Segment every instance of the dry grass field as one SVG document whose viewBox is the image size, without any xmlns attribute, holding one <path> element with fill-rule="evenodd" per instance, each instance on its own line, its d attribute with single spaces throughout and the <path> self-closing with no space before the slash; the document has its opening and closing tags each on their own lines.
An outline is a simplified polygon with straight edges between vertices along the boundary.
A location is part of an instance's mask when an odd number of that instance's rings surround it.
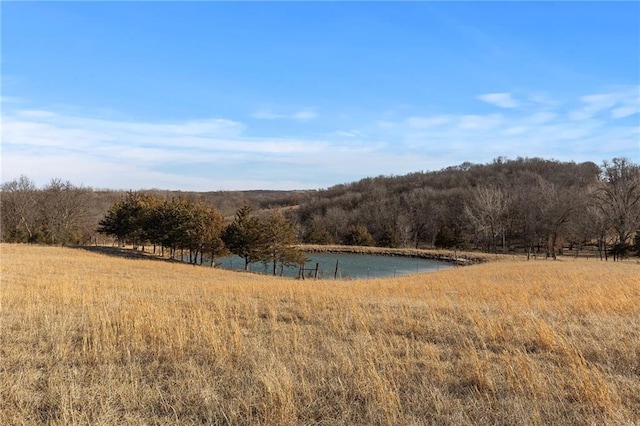
<svg viewBox="0 0 640 426">
<path fill-rule="evenodd" d="M 591 260 L 534 261 L 505 261 L 391 279 L 352 281 L 301 281 L 245 274 L 154 260 L 117 258 L 71 248 L 1 245 L 0 424 L 115 425 L 191 424 L 234 425 L 355 425 L 600 424 L 623 425 L 640 424 L 640 266 L 635 262 L 614 263 Z"/>
</svg>

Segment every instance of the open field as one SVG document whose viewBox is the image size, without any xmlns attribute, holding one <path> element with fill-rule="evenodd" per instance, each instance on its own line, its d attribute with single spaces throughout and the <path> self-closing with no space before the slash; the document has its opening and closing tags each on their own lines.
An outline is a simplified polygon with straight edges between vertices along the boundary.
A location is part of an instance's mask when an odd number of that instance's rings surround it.
<svg viewBox="0 0 640 426">
<path fill-rule="evenodd" d="M 586 424 L 639 425 L 640 421 L 640 266 L 635 262 L 614 263 L 591 260 L 534 261 L 503 261 L 391 279 L 342 282 L 328 281 L 301 281 L 245 274 L 148 259 L 123 259 L 78 249 L 11 245 L 1 245 L 0 424 L 96 424 L 345 425 Z"/>
</svg>

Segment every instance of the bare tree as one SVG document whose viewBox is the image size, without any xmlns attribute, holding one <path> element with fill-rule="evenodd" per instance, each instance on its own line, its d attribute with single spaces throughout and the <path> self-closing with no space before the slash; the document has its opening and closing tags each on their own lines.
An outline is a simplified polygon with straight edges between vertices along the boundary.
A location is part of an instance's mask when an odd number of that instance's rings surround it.
<svg viewBox="0 0 640 426">
<path fill-rule="evenodd" d="M 34 182 L 25 175 L 21 175 L 19 178 L 3 184 L 1 188 L 1 207 L 2 241 L 13 242 L 34 242 L 37 230 L 37 191 Z"/>
<path fill-rule="evenodd" d="M 567 226 L 571 221 L 573 215 L 584 207 L 584 200 L 583 193 L 576 188 L 562 187 L 540 178 L 539 185 L 536 190 L 540 192 L 538 210 L 539 208 L 541 224 L 540 228 L 544 232 L 547 249 L 547 256 L 556 259 L 558 244 L 558 239 L 566 233 Z"/>
<path fill-rule="evenodd" d="M 473 192 L 471 202 L 465 206 L 465 214 L 479 232 L 484 233 L 488 238 L 490 243 L 490 247 L 493 252 L 497 252 L 497 247 L 496 238 L 501 235 L 502 241 L 503 252 L 506 252 L 506 246 L 505 235 L 509 198 L 504 190 L 496 186 L 485 186 L 483 187 L 477 187 Z"/>
<path fill-rule="evenodd" d="M 596 205 L 602 211 L 610 226 L 615 231 L 617 239 L 616 244 L 619 250 L 624 251 L 633 235 L 640 227 L 640 165 L 634 164 L 624 158 L 614 158 L 611 162 L 603 161 L 601 178 L 594 195 Z"/>
<path fill-rule="evenodd" d="M 336 243 L 340 242 L 342 237 L 346 232 L 349 223 L 350 217 L 349 213 L 344 209 L 340 207 L 330 207 L 327 211 L 325 215 L 325 229 L 329 232 Z"/>
<path fill-rule="evenodd" d="M 40 212 L 43 230 L 46 241 L 51 244 L 66 244 L 70 243 L 75 244 L 83 242 L 84 236 L 79 233 L 80 225 L 84 220 L 87 215 L 87 201 L 88 189 L 80 187 L 76 187 L 68 181 L 63 181 L 60 179 L 52 179 L 49 184 L 41 193 Z"/>
</svg>

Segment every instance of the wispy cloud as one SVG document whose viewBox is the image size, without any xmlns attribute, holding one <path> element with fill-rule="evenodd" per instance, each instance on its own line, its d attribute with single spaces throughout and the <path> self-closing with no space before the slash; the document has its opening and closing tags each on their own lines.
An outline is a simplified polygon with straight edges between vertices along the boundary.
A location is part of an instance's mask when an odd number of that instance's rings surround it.
<svg viewBox="0 0 640 426">
<path fill-rule="evenodd" d="M 444 125 L 452 122 L 454 118 L 452 116 L 442 115 L 435 115 L 437 116 L 422 117 L 416 116 L 410 117 L 406 119 L 406 123 L 412 128 L 420 129 L 421 128 L 429 128 Z"/>
<path fill-rule="evenodd" d="M 543 124 L 552 121 L 558 117 L 557 113 L 550 111 L 541 111 L 531 114 L 533 115 L 528 116 L 527 121 L 533 124 Z"/>
<path fill-rule="evenodd" d="M 387 123 L 384 128 L 379 127 L 390 139 L 397 135 L 416 156 L 437 157 L 442 160 L 448 158 L 453 165 L 464 159 L 474 162 L 486 162 L 498 156 L 516 157 L 521 156 L 535 156 L 565 160 L 599 162 L 613 156 L 625 156 L 640 162 L 640 122 L 621 122 L 617 119 L 639 113 L 633 95 L 639 89 L 635 86 L 608 92 L 603 91 L 596 96 L 588 95 L 562 101 L 550 101 L 548 96 L 535 103 L 530 97 L 524 108 L 506 109 L 500 114 L 463 114 L 411 116 L 404 120 Z M 588 114 L 573 114 L 576 105 L 588 109 Z"/>
<path fill-rule="evenodd" d="M 625 118 L 640 113 L 640 86 L 631 86 L 605 92 L 587 95 L 580 97 L 578 107 L 571 110 L 568 114 L 569 119 L 574 120 L 581 120 L 588 119 L 600 114 L 608 114 L 611 118 L 616 119 Z"/>
<path fill-rule="evenodd" d="M 362 131 L 358 130 L 340 130 L 334 132 L 333 135 L 334 136 L 338 138 L 347 139 L 352 139 L 357 138 L 361 139 L 369 137 L 368 136 L 368 134 Z"/>
<path fill-rule="evenodd" d="M 258 119 L 269 120 L 273 120 L 278 119 L 287 118 L 287 116 L 279 114 L 276 114 L 272 112 L 268 111 L 259 111 L 252 114 L 251 117 Z"/>
<path fill-rule="evenodd" d="M 628 117 L 640 113 L 640 102 L 636 104 L 625 105 L 615 108 L 611 110 L 611 118 L 618 119 Z"/>
<path fill-rule="evenodd" d="M 488 115 L 464 115 L 460 117 L 457 124 L 461 129 L 478 130 L 486 130 L 493 129 L 499 126 L 504 122 L 504 117 L 499 114 L 492 114 Z"/>
<path fill-rule="evenodd" d="M 279 119 L 303 121 L 312 120 L 318 118 L 319 115 L 314 111 L 309 109 L 303 109 L 290 114 L 283 114 L 275 113 L 271 111 L 262 110 L 254 113 L 250 116 L 256 119 L 269 120 L 279 120 Z"/>
<path fill-rule="evenodd" d="M 309 110 L 303 110 L 295 113 L 290 117 L 296 120 L 302 120 L 302 121 L 314 119 L 318 117 L 318 115 L 316 112 Z"/>
<path fill-rule="evenodd" d="M 0 95 L 0 103 L 5 104 L 15 104 L 24 103 L 24 99 L 17 97 Z"/>
<path fill-rule="evenodd" d="M 486 94 L 477 95 L 477 99 L 501 108 L 515 108 L 520 106 L 520 102 L 513 98 L 510 93 L 490 93 Z"/>
<path fill-rule="evenodd" d="M 353 166 L 357 160 L 380 148 L 369 140 L 360 141 L 361 134 L 352 133 L 348 145 L 332 138 L 295 138 L 246 136 L 246 124 L 231 120 L 216 118 L 167 123 L 136 122 L 77 117 L 44 110 L 20 110 L 4 116 L 2 132 L 3 149 L 2 168 L 3 180 L 27 174 L 38 182 L 44 182 L 55 176 L 97 187 L 128 188 L 153 187 L 208 190 L 217 189 L 270 189 L 321 188 L 333 183 L 331 175 L 326 172 L 344 162 L 352 165 L 353 179 L 367 174 Z"/>
<path fill-rule="evenodd" d="M 75 183 L 104 188 L 144 188 L 152 187 L 189 190 L 319 188 L 382 174 L 402 174 L 420 170 L 433 170 L 467 161 L 479 163 L 487 162 L 498 156 L 534 156 L 564 160 L 597 162 L 616 156 L 625 156 L 640 162 L 640 126 L 637 121 L 623 119 L 638 114 L 637 87 L 600 92 L 553 103 L 534 103 L 529 98 L 524 108 L 503 109 L 499 113 L 481 114 L 471 109 L 455 113 L 420 114 L 415 107 L 391 117 L 383 111 L 378 114 L 370 113 L 364 121 L 349 118 L 333 123 L 323 120 L 305 125 L 311 130 L 296 137 L 261 136 L 252 124 L 218 117 L 195 119 L 163 123 L 84 117 L 46 108 L 19 109 L 4 113 L 2 120 L 2 179 L 11 179 L 24 173 L 42 184 L 54 176 L 69 179 Z"/>
</svg>

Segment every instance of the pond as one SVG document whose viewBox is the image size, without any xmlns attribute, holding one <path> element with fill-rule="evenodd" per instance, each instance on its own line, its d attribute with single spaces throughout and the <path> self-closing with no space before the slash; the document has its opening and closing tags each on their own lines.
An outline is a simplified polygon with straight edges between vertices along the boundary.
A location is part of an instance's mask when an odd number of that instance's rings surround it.
<svg viewBox="0 0 640 426">
<path fill-rule="evenodd" d="M 376 255 L 341 253 L 310 253 L 306 254 L 308 260 L 305 266 L 304 276 L 312 278 L 316 276 L 316 263 L 317 265 L 317 279 L 359 279 L 389 277 L 399 276 L 408 274 L 447 269 L 454 266 L 448 263 L 425 259 L 400 256 Z M 216 266 L 220 268 L 232 270 L 244 270 L 244 260 L 236 255 L 217 259 Z M 250 264 L 250 271 L 261 273 L 271 274 L 273 265 L 257 262 Z M 277 273 L 289 277 L 299 277 L 300 271 L 300 266 L 287 267 L 282 270 L 278 264 Z"/>
</svg>

